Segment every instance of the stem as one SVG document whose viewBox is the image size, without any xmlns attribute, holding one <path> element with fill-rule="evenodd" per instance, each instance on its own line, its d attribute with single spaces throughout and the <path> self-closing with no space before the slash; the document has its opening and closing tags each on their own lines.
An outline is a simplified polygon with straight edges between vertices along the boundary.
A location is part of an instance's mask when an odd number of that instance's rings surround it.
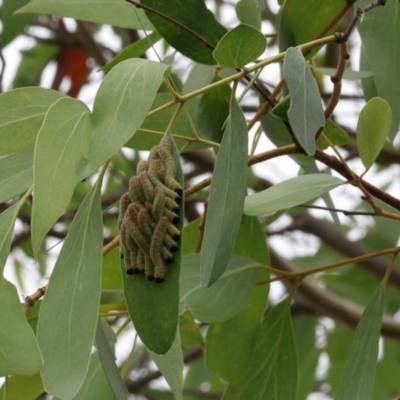
<svg viewBox="0 0 400 400">
<path fill-rule="evenodd" d="M 385 287 L 386 286 L 389 279 L 391 273 L 394 267 L 395 262 L 400 250 L 398 252 L 394 253 L 388 268 L 382 281 L 382 283 Z"/>
</svg>

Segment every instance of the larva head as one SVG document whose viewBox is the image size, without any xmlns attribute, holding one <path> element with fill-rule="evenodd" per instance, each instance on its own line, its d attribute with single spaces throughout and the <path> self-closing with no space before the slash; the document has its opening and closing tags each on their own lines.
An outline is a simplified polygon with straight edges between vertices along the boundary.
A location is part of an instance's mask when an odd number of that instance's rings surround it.
<svg viewBox="0 0 400 400">
<path fill-rule="evenodd" d="M 178 251 L 179 247 L 177 244 L 173 244 L 169 249 L 171 252 L 175 252 Z"/>
<path fill-rule="evenodd" d="M 127 268 L 126 273 L 129 275 L 133 275 L 134 273 L 134 269 L 132 268 L 128 269 Z"/>
<path fill-rule="evenodd" d="M 160 146 L 161 146 L 167 150 L 167 151 L 171 152 L 172 149 L 170 140 L 167 136 L 163 136 L 160 142 Z"/>
<path fill-rule="evenodd" d="M 162 278 L 155 278 L 154 281 L 156 283 L 161 283 L 165 280 Z"/>
<path fill-rule="evenodd" d="M 168 265 L 172 264 L 174 261 L 174 257 L 172 256 L 170 256 L 165 259 L 165 263 Z"/>
<path fill-rule="evenodd" d="M 155 277 L 154 279 L 154 276 L 147 276 L 147 279 L 150 281 L 154 281 Z"/>
</svg>

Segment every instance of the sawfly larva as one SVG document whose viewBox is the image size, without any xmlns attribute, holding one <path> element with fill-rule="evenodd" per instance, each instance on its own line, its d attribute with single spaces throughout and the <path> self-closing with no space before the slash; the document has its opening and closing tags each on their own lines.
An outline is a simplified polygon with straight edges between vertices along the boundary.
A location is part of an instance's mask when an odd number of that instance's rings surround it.
<svg viewBox="0 0 400 400">
<path fill-rule="evenodd" d="M 140 248 L 138 251 L 137 261 L 136 266 L 137 264 L 137 267 L 141 273 L 144 273 L 145 269 L 145 256 L 142 250 Z"/>
<path fill-rule="evenodd" d="M 164 281 L 166 270 L 166 265 L 161 253 L 163 248 L 163 241 L 164 237 L 168 224 L 168 220 L 166 217 L 162 217 L 159 222 L 158 222 L 153 234 L 150 246 L 150 257 L 154 265 L 154 279 L 156 283 L 160 283 Z"/>
<path fill-rule="evenodd" d="M 129 218 L 128 217 L 125 221 L 126 228 L 128 232 L 133 238 L 139 247 L 145 255 L 149 255 L 150 250 L 150 246 L 149 243 L 146 238 L 135 223 Z"/>
<path fill-rule="evenodd" d="M 171 222 L 176 225 L 177 224 L 180 222 L 180 217 L 176 214 L 167 208 L 164 208 L 164 214 L 169 220 Z"/>
<path fill-rule="evenodd" d="M 162 217 L 164 213 L 165 204 L 165 200 L 166 198 L 165 193 L 161 187 L 157 186 L 154 190 L 155 196 L 151 211 L 155 221 L 159 221 Z"/>
<path fill-rule="evenodd" d="M 172 252 L 176 252 L 178 249 L 178 245 L 174 239 L 167 233 L 166 233 L 164 237 L 164 245 Z"/>
<path fill-rule="evenodd" d="M 121 226 L 124 218 L 125 217 L 125 213 L 128 207 L 131 200 L 129 193 L 130 192 L 127 192 L 123 194 L 120 200 L 119 212 L 118 223 L 118 229 L 121 230 Z"/>
<path fill-rule="evenodd" d="M 148 167 L 148 165 L 146 161 L 142 160 L 140 160 L 137 165 L 136 170 L 136 175 L 139 175 L 141 172 L 146 171 L 147 171 Z"/>
<path fill-rule="evenodd" d="M 162 166 L 160 160 L 155 160 L 150 164 L 149 168 L 148 173 L 149 178 L 154 186 L 157 187 L 161 187 L 165 193 L 165 195 L 169 198 L 173 200 L 180 200 L 180 196 L 173 190 L 171 189 L 163 183 L 163 181 L 159 179 L 157 174 L 159 170 L 161 170 Z"/>
<path fill-rule="evenodd" d="M 138 227 L 143 234 L 149 242 L 150 242 L 152 235 L 152 230 L 149 224 L 149 214 L 148 209 L 144 208 L 138 213 L 138 217 L 137 224 L 138 222 Z"/>
<path fill-rule="evenodd" d="M 129 183 L 129 190 L 130 196 L 132 201 L 142 202 L 146 200 L 145 194 L 142 187 L 141 183 L 138 177 L 139 176 L 134 176 L 130 178 Z"/>
<path fill-rule="evenodd" d="M 141 186 L 145 196 L 145 200 L 149 201 L 151 204 L 154 200 L 154 188 L 149 178 L 148 172 L 147 171 L 143 171 L 139 176 L 139 180 L 141 184 Z M 142 203 L 144 202 L 143 200 Z"/>
</svg>

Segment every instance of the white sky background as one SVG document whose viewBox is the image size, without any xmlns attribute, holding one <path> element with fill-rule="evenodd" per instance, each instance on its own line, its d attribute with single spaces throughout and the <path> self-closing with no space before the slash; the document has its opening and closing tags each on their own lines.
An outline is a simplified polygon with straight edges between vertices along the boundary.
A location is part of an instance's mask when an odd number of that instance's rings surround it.
<svg viewBox="0 0 400 400">
<path fill-rule="evenodd" d="M 37 267 L 32 259 L 27 258 L 18 248 L 9 259 L 5 269 L 5 277 L 16 285 L 22 298 L 34 292 L 40 287 L 47 284 L 47 279 L 42 279 L 37 272 Z M 317 250 L 319 245 L 316 239 L 308 235 L 271 236 L 269 243 L 278 250 L 284 250 L 284 254 L 288 257 L 293 257 L 297 255 L 312 255 Z M 288 157 L 282 157 L 253 167 L 257 175 L 265 177 L 274 184 L 298 175 L 299 166 Z M 35 44 L 35 40 L 27 37 L 19 37 L 3 50 L 6 66 L 3 82 L 4 91 L 9 89 L 21 58 L 20 51 L 29 49 Z M 392 178 L 400 175 L 400 166 L 393 166 L 378 174 L 374 169 L 367 174 L 366 179 L 375 185 L 389 184 L 388 192 L 398 196 L 399 181 Z M 334 113 L 341 118 L 338 120 L 355 131 L 357 123 L 357 116 L 364 103 L 353 101 L 341 101 Z M 360 194 L 358 190 L 347 186 L 333 190 L 331 194 L 336 207 L 349 209 L 359 202 Z M 93 71 L 90 76 L 90 83 L 82 89 L 79 98 L 91 108 L 96 93 L 103 77 L 101 72 Z M 115 35 L 110 27 L 106 26 L 95 36 L 113 50 L 118 51 L 121 45 L 119 37 Z M 126 355 L 125 348 L 130 348 L 132 341 L 132 329 L 118 339 L 117 354 L 120 362 Z M 279 64 L 275 64 L 267 67 L 260 77 L 269 83 L 274 84 L 280 80 Z M 371 224 L 372 220 L 365 217 L 359 217 L 359 226 L 350 231 L 349 238 L 356 240 L 365 234 L 365 228 Z M 358 70 L 359 64 L 359 38 L 356 31 L 351 38 L 353 46 L 350 63 L 352 69 Z M 226 7 L 220 15 L 222 24 L 232 27 L 238 24 L 233 7 Z M 342 93 L 347 94 L 362 94 L 360 82 L 344 81 Z M 55 71 L 55 64 L 51 63 L 46 69 L 41 83 L 42 87 L 50 87 Z M 60 245 L 50 251 L 49 263 L 46 274 L 49 278 L 60 249 Z M 261 135 L 261 139 L 255 153 L 274 148 L 265 135 Z M 191 62 L 183 56 L 177 55 L 173 67 L 179 66 L 180 71 L 183 64 L 188 73 Z M 14 260 L 21 264 L 24 288 L 21 287 L 14 273 Z M 291 222 L 289 217 L 282 217 L 271 226 L 271 230 L 280 229 Z M 274 283 L 271 295 L 273 299 L 278 299 L 282 294 L 282 286 Z M 349 163 L 357 174 L 363 173 L 363 165 L 356 160 Z M 260 58 L 275 55 L 278 51 L 276 47 L 271 48 L 267 47 L 265 54 Z M 310 211 L 314 216 L 330 218 L 329 213 L 324 211 Z M 324 400 L 329 398 L 320 394 L 309 396 L 309 400 Z M 263 28 L 264 33 L 271 33 L 273 28 L 269 23 L 264 23 Z M 276 1 L 267 1 L 273 11 L 277 11 L 278 7 Z M 75 24 L 73 20 L 65 19 L 68 28 L 74 29 Z M 327 366 L 328 360 L 321 360 L 320 374 Z M 325 80 L 327 92 L 331 89 L 332 85 L 328 76 Z M 150 59 L 159 60 L 153 51 L 148 52 Z M 162 54 L 162 47 L 160 43 L 155 46 L 158 54 Z M 339 214 L 340 221 L 348 222 L 348 217 Z M 34 32 L 42 37 L 46 32 L 42 29 Z M 23 225 L 17 220 L 16 231 L 20 231 Z M 55 245 L 56 241 L 47 241 L 48 247 Z M 208 6 L 212 9 L 213 2 L 207 1 Z M 325 205 L 321 200 L 318 205 Z"/>
</svg>

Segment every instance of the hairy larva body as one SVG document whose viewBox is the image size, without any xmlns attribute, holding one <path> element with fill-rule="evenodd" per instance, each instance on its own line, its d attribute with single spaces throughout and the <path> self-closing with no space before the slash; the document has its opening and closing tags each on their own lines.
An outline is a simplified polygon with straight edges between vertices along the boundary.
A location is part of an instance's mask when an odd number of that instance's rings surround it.
<svg viewBox="0 0 400 400">
<path fill-rule="evenodd" d="M 139 176 L 139 178 L 145 197 L 146 200 L 151 203 L 154 201 L 154 188 L 149 178 L 148 173 L 147 171 L 143 171 Z"/>
<path fill-rule="evenodd" d="M 140 160 L 137 165 L 136 169 L 136 173 L 138 176 L 141 172 L 149 170 L 148 169 L 148 163 L 146 161 L 142 160 Z"/>
<path fill-rule="evenodd" d="M 126 219 L 126 228 L 128 232 L 132 237 L 140 248 L 144 254 L 149 255 L 150 249 L 150 245 L 146 238 L 135 223 L 131 220 L 130 219 Z"/>
<path fill-rule="evenodd" d="M 119 214 L 118 221 L 118 229 L 121 230 L 121 226 L 124 218 L 125 217 L 125 213 L 128 207 L 131 200 L 129 193 L 130 192 L 127 192 L 123 194 L 120 200 Z"/>
<path fill-rule="evenodd" d="M 161 253 L 163 248 L 163 241 L 164 237 L 168 224 L 168 220 L 166 217 L 162 217 L 159 222 L 158 222 L 153 234 L 150 246 L 150 255 L 151 259 L 154 264 L 154 274 L 155 282 L 159 283 L 163 281 L 165 277 L 166 269 L 166 265 Z"/>
<path fill-rule="evenodd" d="M 129 192 L 132 202 L 142 202 L 146 200 L 145 194 L 142 187 L 139 179 L 138 176 L 134 176 L 130 178 L 129 183 Z"/>
</svg>

